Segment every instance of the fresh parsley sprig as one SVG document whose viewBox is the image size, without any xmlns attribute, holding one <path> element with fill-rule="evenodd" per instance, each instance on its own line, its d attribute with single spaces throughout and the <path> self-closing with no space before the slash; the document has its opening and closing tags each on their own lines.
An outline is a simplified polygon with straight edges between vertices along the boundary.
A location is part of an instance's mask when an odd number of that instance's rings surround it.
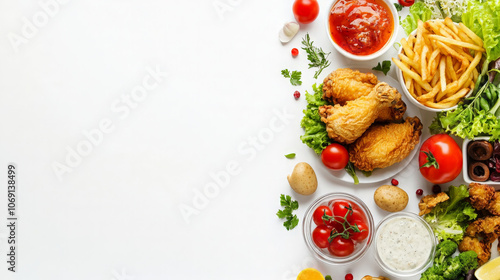
<svg viewBox="0 0 500 280">
<path fill-rule="evenodd" d="M 290 230 L 294 228 L 298 225 L 299 220 L 296 215 L 292 214 L 293 210 L 297 210 L 299 206 L 298 201 L 293 201 L 289 195 L 287 195 L 281 194 L 280 199 L 280 205 L 285 208 L 283 210 L 279 210 L 276 214 L 280 219 L 286 219 L 286 220 L 283 224 L 287 230 Z"/>
<path fill-rule="evenodd" d="M 405 7 L 397 3 L 394 3 L 394 5 L 396 9 L 398 12 L 401 11 L 403 11 L 401 10 Z"/>
<path fill-rule="evenodd" d="M 391 61 L 387 60 L 386 60 L 381 63 L 379 62 L 376 67 L 372 68 L 372 70 L 381 71 L 385 74 L 383 75 L 387 75 L 391 67 Z"/>
<path fill-rule="evenodd" d="M 298 86 L 302 84 L 302 81 L 300 81 L 301 77 L 301 72 L 299 71 L 293 71 L 290 73 L 291 72 L 287 69 L 285 69 L 281 71 L 281 74 L 286 78 L 290 78 L 290 83 L 295 86 Z"/>
<path fill-rule="evenodd" d="M 320 48 L 313 46 L 314 42 L 310 40 L 308 32 L 302 40 L 303 47 L 301 48 L 306 51 L 309 62 L 309 69 L 315 67 L 319 68 L 315 73 L 314 77 L 316 80 L 321 73 L 323 69 L 327 68 L 331 63 L 327 59 L 330 53 L 326 53 Z"/>
</svg>

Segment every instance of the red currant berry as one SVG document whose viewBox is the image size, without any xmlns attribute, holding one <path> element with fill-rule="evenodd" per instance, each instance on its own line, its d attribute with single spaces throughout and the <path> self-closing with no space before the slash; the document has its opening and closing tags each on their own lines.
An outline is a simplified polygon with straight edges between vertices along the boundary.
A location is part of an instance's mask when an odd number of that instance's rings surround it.
<svg viewBox="0 0 500 280">
<path fill-rule="evenodd" d="M 423 195 L 423 190 L 422 189 L 418 189 L 416 192 L 417 195 L 419 196 Z"/>
<path fill-rule="evenodd" d="M 293 95 L 295 99 L 301 98 L 300 97 L 300 92 L 299 91 L 295 91 Z"/>
<path fill-rule="evenodd" d="M 346 280 L 353 280 L 353 275 L 351 274 L 346 274 L 345 279 Z"/>
<path fill-rule="evenodd" d="M 298 56 L 299 52 L 299 51 L 297 48 L 293 48 L 291 51 L 292 56 L 294 57 Z"/>
<path fill-rule="evenodd" d="M 392 178 L 391 183 L 393 186 L 398 186 L 399 182 L 397 181 L 399 180 L 393 179 Z"/>
<path fill-rule="evenodd" d="M 434 185 L 432 188 L 432 192 L 435 194 L 437 194 L 441 192 L 441 187 L 438 185 Z"/>
</svg>

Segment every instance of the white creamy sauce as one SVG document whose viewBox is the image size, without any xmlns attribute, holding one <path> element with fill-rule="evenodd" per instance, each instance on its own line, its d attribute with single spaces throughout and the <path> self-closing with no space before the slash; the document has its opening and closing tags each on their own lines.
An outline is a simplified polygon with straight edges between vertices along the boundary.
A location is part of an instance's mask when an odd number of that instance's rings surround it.
<svg viewBox="0 0 500 280">
<path fill-rule="evenodd" d="M 420 223 L 411 218 L 403 217 L 399 217 L 391 220 L 382 226 L 378 235 L 377 244 L 377 250 L 381 259 L 386 265 L 395 270 L 402 271 L 408 271 L 422 266 L 427 260 L 432 249 L 433 243 L 430 235 L 426 228 Z"/>
</svg>

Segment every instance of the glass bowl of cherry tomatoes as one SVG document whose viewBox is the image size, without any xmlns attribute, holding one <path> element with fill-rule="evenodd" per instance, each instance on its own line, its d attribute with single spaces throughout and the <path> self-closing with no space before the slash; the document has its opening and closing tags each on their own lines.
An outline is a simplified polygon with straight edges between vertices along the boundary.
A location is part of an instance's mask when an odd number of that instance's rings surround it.
<svg viewBox="0 0 500 280">
<path fill-rule="evenodd" d="M 303 237 L 308 248 L 316 258 L 328 264 L 347 264 L 356 262 L 364 256 L 372 243 L 375 227 L 372 214 L 364 202 L 358 198 L 350 194 L 337 192 L 324 195 L 313 202 L 306 211 L 303 220 Z"/>
</svg>

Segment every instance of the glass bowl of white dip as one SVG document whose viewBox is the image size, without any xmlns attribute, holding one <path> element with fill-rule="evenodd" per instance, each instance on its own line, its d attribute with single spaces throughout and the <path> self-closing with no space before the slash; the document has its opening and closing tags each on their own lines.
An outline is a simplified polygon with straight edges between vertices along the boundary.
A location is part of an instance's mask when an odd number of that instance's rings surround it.
<svg viewBox="0 0 500 280">
<path fill-rule="evenodd" d="M 386 272 L 398 277 L 407 277 L 419 274 L 426 270 L 433 262 L 437 241 L 429 224 L 423 219 L 414 213 L 406 212 L 399 212 L 387 216 L 377 226 L 374 240 L 375 254 L 375 258 L 379 266 Z"/>
</svg>

